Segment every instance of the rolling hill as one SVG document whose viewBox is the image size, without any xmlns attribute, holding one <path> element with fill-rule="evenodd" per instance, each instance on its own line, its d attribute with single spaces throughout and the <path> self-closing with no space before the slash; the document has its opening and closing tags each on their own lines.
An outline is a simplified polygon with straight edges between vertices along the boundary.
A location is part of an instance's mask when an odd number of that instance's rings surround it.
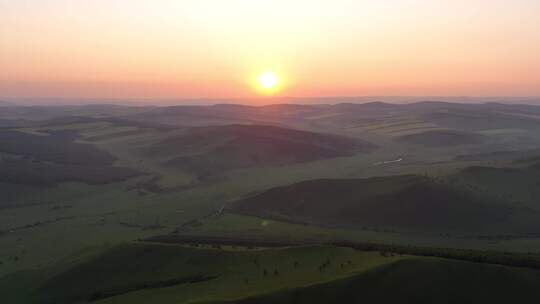
<svg viewBox="0 0 540 304">
<path fill-rule="evenodd" d="M 78 138 L 74 132 L 62 131 L 46 133 L 39 135 L 10 130 L 0 131 L 0 152 L 18 155 L 42 161 L 65 164 L 94 165 L 110 165 L 115 161 L 115 157 L 99 149 L 93 145 L 74 142 Z"/>
<path fill-rule="evenodd" d="M 540 198 L 540 164 L 537 160 L 524 166 L 499 168 L 495 167 L 475 166 L 467 168 L 449 177 L 452 182 L 458 184 L 465 185 L 469 187 L 492 195 L 501 197 L 506 200 L 513 201 L 515 205 L 525 205 L 530 208 L 540 211 L 540 205 L 538 202 Z M 527 160 L 522 160 L 519 162 L 524 162 Z"/>
<path fill-rule="evenodd" d="M 110 303 L 163 303 L 264 304 L 277 303 L 290 304 L 317 303 L 395 303 L 399 301 L 407 303 L 504 303 L 522 302 L 539 296 L 540 271 L 527 268 L 521 268 L 430 257 L 420 257 L 323 245 L 317 245 L 294 247 L 249 249 L 245 247 L 225 248 L 207 245 L 180 246 L 142 243 L 129 243 L 116 246 L 104 251 L 80 255 L 62 263 L 16 273 L 0 278 L 0 294 L 7 303 L 31 304 Z"/>
<path fill-rule="evenodd" d="M 78 137 L 77 133 L 66 131 L 52 131 L 48 133 L 35 133 L 12 130 L 0 130 L 0 170 L 2 174 L 0 178 L 0 183 L 51 187 L 63 182 L 82 182 L 92 184 L 105 184 L 125 180 L 142 174 L 135 169 L 119 167 L 113 165 L 116 158 L 112 155 L 91 144 L 77 142 Z"/>
<path fill-rule="evenodd" d="M 165 158 L 165 166 L 174 167 L 202 176 L 213 174 L 228 170 L 244 168 L 267 166 L 278 166 L 353 155 L 357 153 L 371 152 L 376 148 L 373 144 L 360 140 L 344 137 L 297 130 L 272 126 L 248 125 L 227 125 L 229 126 L 189 128 L 168 137 L 145 150 L 146 155 Z"/>
<path fill-rule="evenodd" d="M 497 203 L 468 191 L 458 189 L 425 177 L 410 175 L 359 179 L 325 179 L 306 181 L 287 186 L 275 188 L 233 203 L 229 207 L 231 212 L 268 218 L 328 226 L 357 228 L 372 227 L 395 228 L 401 230 L 430 231 L 478 231 L 504 226 L 511 215 L 515 212 L 513 208 Z"/>
<path fill-rule="evenodd" d="M 397 140 L 404 143 L 415 144 L 427 146 L 438 147 L 461 145 L 466 145 L 479 144 L 483 143 L 486 139 L 484 136 L 472 133 L 460 132 L 456 131 L 440 130 L 433 131 L 427 131 L 414 134 L 406 135 L 398 137 Z"/>
<path fill-rule="evenodd" d="M 237 301 L 225 302 L 219 302 L 223 304 L 278 304 L 375 303 L 414 303 L 418 304 L 455 303 L 524 303 L 539 297 L 540 271 L 491 265 L 487 265 L 439 259 L 408 259 L 381 266 L 348 278 L 302 288 L 296 288 L 265 295 Z"/>
<path fill-rule="evenodd" d="M 114 247 L 104 252 L 84 255 L 60 264 L 51 265 L 43 268 L 19 272 L 0 278 L 0 294 L 5 303 L 32 304 L 109 303 L 191 303 L 212 300 L 232 299 L 279 291 L 290 286 L 301 287 L 328 281 L 401 259 L 401 257 L 384 257 L 375 252 L 364 252 L 347 248 L 328 246 L 312 246 L 250 250 L 245 248 L 227 249 L 198 246 L 192 247 L 151 244 L 128 243 Z M 326 266 L 324 272 L 318 271 L 319 266 L 329 260 L 334 263 Z M 345 262 L 346 267 L 339 267 Z"/>
</svg>

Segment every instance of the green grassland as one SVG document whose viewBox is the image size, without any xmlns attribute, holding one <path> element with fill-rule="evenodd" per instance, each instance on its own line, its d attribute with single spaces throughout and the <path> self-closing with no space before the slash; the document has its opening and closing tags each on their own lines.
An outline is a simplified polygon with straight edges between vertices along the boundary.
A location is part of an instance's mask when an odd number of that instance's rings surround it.
<svg viewBox="0 0 540 304">
<path fill-rule="evenodd" d="M 337 301 L 351 303 L 369 302 L 392 303 L 399 300 L 409 303 L 459 303 L 472 301 L 502 303 L 532 299 L 539 295 L 540 271 L 529 269 L 428 257 L 416 257 L 379 251 L 362 251 L 349 248 L 324 245 L 273 248 L 211 245 L 184 245 L 145 243 L 129 243 L 106 248 L 97 248 L 80 253 L 53 265 L 16 273 L 0 278 L 0 294 L 10 303 L 98 303 L 102 304 L 119 303 L 221 303 L 329 303 Z"/>
<path fill-rule="evenodd" d="M 424 233 L 410 233 L 375 227 L 366 227 L 362 229 L 354 229 L 332 228 L 278 221 L 269 219 L 227 213 L 223 215 L 189 223 L 180 227 L 176 235 L 194 237 L 214 236 L 219 237 L 240 237 L 252 239 L 298 240 L 302 241 L 331 242 L 338 240 L 356 242 L 365 242 L 379 244 L 394 244 L 404 246 L 412 246 L 446 248 L 461 248 L 473 250 L 488 250 L 506 252 L 526 253 L 531 252 L 536 253 L 540 252 L 540 238 L 533 235 L 522 235 L 472 234 L 467 235 L 457 234 L 428 232 Z"/>
<path fill-rule="evenodd" d="M 367 253 L 345 248 L 318 246 L 250 250 L 239 248 L 194 248 L 172 245 L 138 244 L 124 244 L 99 254 L 89 255 L 63 264 L 69 267 L 55 265 L 38 270 L 23 272 L 0 279 L 0 294 L 11 303 L 68 303 L 100 300 L 95 303 L 145 303 L 150 300 L 162 303 L 189 303 L 227 299 L 231 300 L 264 293 L 274 292 L 291 286 L 298 287 L 311 285 L 349 276 L 372 268 L 399 260 L 405 257 L 384 257 L 376 253 Z M 190 284 L 183 283 L 182 278 L 206 279 Z M 159 283 L 173 282 L 171 286 L 159 287 Z"/>
<path fill-rule="evenodd" d="M 1 229 L 3 233 L 0 237 L 0 274 L 8 273 L 14 270 L 37 267 L 59 260 L 86 247 L 101 246 L 169 232 L 185 222 L 206 216 L 219 208 L 219 194 L 205 192 L 189 191 L 179 193 L 139 195 L 135 190 L 128 191 L 132 182 L 90 186 L 85 184 L 69 183 L 37 192 L 33 192 L 21 199 L 26 207 L 0 209 Z"/>
<path fill-rule="evenodd" d="M 540 271 L 489 265 L 481 265 L 472 263 L 437 259 L 406 259 L 393 263 L 387 264 L 347 278 L 307 287 L 290 289 L 237 301 L 223 302 L 218 303 L 251 304 L 274 304 L 349 303 L 525 303 L 540 297 L 538 286 L 540 282 Z"/>
<path fill-rule="evenodd" d="M 6 140 L 0 141 L 0 167 L 22 168 L 8 177 L 4 175 L 0 187 L 0 292 L 11 303 L 56 303 L 71 303 L 94 296 L 97 303 L 164 303 L 236 301 L 243 298 L 268 294 L 260 301 L 289 300 L 289 289 L 298 290 L 301 299 L 326 298 L 305 289 L 312 285 L 329 284 L 328 295 L 349 290 L 351 285 L 367 279 L 384 282 L 387 267 L 390 285 L 396 287 L 398 279 L 413 281 L 410 268 L 418 267 L 428 275 L 434 272 L 444 278 L 454 266 L 461 269 L 453 280 L 478 273 L 480 279 L 502 273 L 501 278 L 514 279 L 526 286 L 537 277 L 507 268 L 477 268 L 461 262 L 408 264 L 410 257 L 382 257 L 377 254 L 325 246 L 260 250 L 199 248 L 129 243 L 134 240 L 173 233 L 200 236 L 236 236 L 260 238 L 284 237 L 315 240 L 322 242 L 338 240 L 371 241 L 376 243 L 527 252 L 540 252 L 539 235 L 520 233 L 537 223 L 538 199 L 534 162 L 515 162 L 516 158 L 538 156 L 526 152 L 503 158 L 481 156 L 497 151 L 535 151 L 540 145 L 540 121 L 534 116 L 536 110 L 489 105 L 471 106 L 465 109 L 460 105 L 425 103 L 403 106 L 376 103 L 366 105 L 245 107 L 224 105 L 209 107 L 138 108 L 110 106 L 8 109 L 0 118 L 13 120 L 13 127 L 0 130 Z M 273 217 L 238 215 L 222 208 L 234 202 L 255 196 L 273 188 L 316 179 L 351 179 L 403 175 L 407 174 L 425 176 L 506 204 L 521 212 L 513 213 L 512 229 L 501 228 L 497 231 L 477 229 L 478 221 L 470 221 L 473 233 L 448 233 L 441 231 L 403 231 L 377 223 L 355 227 L 331 227 L 280 221 Z M 272 139 L 291 144 L 292 150 L 257 149 L 259 134 L 251 135 L 245 141 L 222 143 L 226 135 L 184 137 L 191 127 L 223 126 L 231 124 L 275 126 L 298 129 L 301 134 L 324 133 L 324 137 L 290 137 L 291 131 Z M 402 136 L 421 136 L 434 131 L 466 135 L 466 144 L 443 146 L 398 140 Z M 213 167 L 207 162 L 218 156 L 225 166 L 212 179 L 201 179 L 201 168 L 171 165 L 166 161 L 192 155 L 206 156 L 197 158 L 203 169 Z M 340 153 L 327 153 L 335 141 L 324 142 L 334 135 L 347 136 L 346 142 L 370 142 L 377 150 L 338 149 Z M 346 270 L 333 263 L 328 272 L 320 273 L 318 267 L 328 256 L 355 262 Z M 249 260 L 258 255 L 268 266 L 267 277 Z M 25 179 L 13 184 L 15 174 L 23 173 L 25 166 L 31 167 L 24 176 L 40 179 L 35 183 Z M 400 293 L 405 296 L 431 286 L 423 281 Z M 92 174 L 79 166 L 110 170 Z M 445 297 L 447 290 L 431 293 L 433 297 Z M 190 284 L 185 281 L 202 279 L 209 280 Z M 515 291 L 527 294 L 528 290 L 511 287 Z M 228 154 L 214 152 L 224 146 Z M 276 157 L 278 162 L 256 157 Z M 107 267 L 118 264 L 113 274 Z M 122 175 L 119 170 L 138 173 Z M 95 289 L 87 286 L 96 281 Z"/>
<path fill-rule="evenodd" d="M 538 229 L 538 218 L 531 214 L 531 205 L 526 206 L 487 193 L 483 193 L 461 186 L 451 185 L 444 179 L 437 179 L 414 175 L 407 175 L 362 179 L 321 179 L 306 181 L 282 187 L 278 187 L 229 204 L 231 212 L 293 222 L 326 226 L 359 229 L 373 227 L 381 230 L 454 233 L 463 234 L 520 234 L 535 233 Z"/>
<path fill-rule="evenodd" d="M 87 247 L 99 247 L 142 237 L 170 232 L 193 220 L 205 217 L 217 211 L 226 203 L 277 186 L 286 185 L 308 179 L 321 178 L 351 178 L 416 173 L 436 175 L 446 175 L 470 164 L 488 164 L 481 161 L 453 161 L 454 155 L 475 152 L 475 148 L 463 147 L 428 150 L 423 147 L 402 145 L 377 136 L 368 136 L 369 140 L 384 148 L 369 153 L 277 167 L 259 167 L 234 170 L 224 173 L 223 179 L 207 184 L 197 184 L 193 174 L 161 165 L 162 158 L 153 158 L 138 152 L 168 137 L 168 130 L 135 125 L 128 128 L 140 128 L 140 133 L 133 133 L 86 141 L 88 138 L 125 132 L 125 126 L 109 122 L 92 122 L 70 121 L 64 125 L 53 124 L 35 129 L 47 132 L 47 127 L 56 131 L 76 130 L 81 142 L 94 145 L 114 157 L 114 167 L 123 167 L 142 172 L 147 175 L 125 181 L 101 185 L 93 185 L 69 182 L 46 188 L 27 185 L 14 185 L 4 184 L 2 192 L 9 198 L 9 205 L 21 207 L 0 210 L 3 235 L 1 234 L 0 275 L 16 270 L 35 267 L 57 261 Z M 361 231 L 358 235 L 378 239 L 410 239 L 381 231 Z M 529 239 L 519 239 L 504 244 L 519 243 L 519 248 L 536 249 L 535 243 Z M 395 159 L 402 155 L 405 161 L 394 165 L 374 165 L 382 161 Z M 290 233 L 295 233 L 296 226 L 292 226 Z M 45 246 L 53 242 L 57 246 Z M 13 228 L 23 228 L 10 232 Z M 156 188 L 147 186 L 157 184 Z M 147 228 L 154 226 L 155 230 Z"/>
</svg>

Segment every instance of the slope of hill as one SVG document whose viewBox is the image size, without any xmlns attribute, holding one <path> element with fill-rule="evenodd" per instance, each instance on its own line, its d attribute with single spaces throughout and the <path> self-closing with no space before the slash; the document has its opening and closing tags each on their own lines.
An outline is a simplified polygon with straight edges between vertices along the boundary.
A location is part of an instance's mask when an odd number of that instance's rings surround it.
<svg viewBox="0 0 540 304">
<path fill-rule="evenodd" d="M 0 160 L 0 171 L 3 173 L 0 176 L 0 183 L 29 185 L 51 187 L 63 182 L 81 182 L 91 184 L 104 184 L 121 181 L 140 175 L 141 173 L 136 170 L 128 168 L 105 165 L 91 165 L 91 166 L 72 164 L 56 164 L 35 162 L 23 160 Z M 0 202 L 0 207 L 2 206 L 2 202 Z"/>
<path fill-rule="evenodd" d="M 469 191 L 460 190 L 424 177 L 410 175 L 360 179 L 313 180 L 276 188 L 231 204 L 230 208 L 232 212 L 290 221 L 342 227 L 362 228 L 366 226 L 421 231 L 479 231 L 496 227 L 502 227 L 515 210 L 511 208 L 480 197 Z"/>
<path fill-rule="evenodd" d="M 27 120 L 21 119 L 0 119 L 0 128 L 6 129 L 9 128 L 18 128 L 23 127 L 30 126 L 34 123 L 32 122 Z"/>
<path fill-rule="evenodd" d="M 75 181 L 93 184 L 104 184 L 124 180 L 141 174 L 133 169 L 114 166 L 115 157 L 93 145 L 76 142 L 78 136 L 75 132 L 63 131 L 56 131 L 36 134 L 29 132 L 10 130 L 2 130 L 0 134 L 0 170 L 3 174 L 0 178 L 0 183 L 42 186 L 53 186 L 63 182 Z"/>
<path fill-rule="evenodd" d="M 540 204 L 538 203 L 540 198 L 540 163 L 533 163 L 523 167 L 503 168 L 488 167 L 476 166 L 467 168 L 449 177 L 453 183 L 465 185 L 474 189 L 488 193 L 495 196 L 499 196 L 507 200 L 516 202 L 516 204 L 525 204 L 529 207 L 534 209 L 540 212 Z"/>
<path fill-rule="evenodd" d="M 0 278 L 0 294 L 4 303 L 35 304 L 108 303 L 193 303 L 199 301 L 233 299 L 279 291 L 284 288 L 307 286 L 328 281 L 402 259 L 402 257 L 384 257 L 374 252 L 364 252 L 347 248 L 328 246 L 311 246 L 252 250 L 237 247 L 235 250 L 197 246 L 198 248 L 155 244 L 124 244 L 108 250 L 100 254 L 81 257 L 75 260 L 38 269 L 20 272 Z M 318 271 L 321 264 L 325 265 L 325 272 Z M 324 264 L 329 260 L 331 264 Z"/>
<path fill-rule="evenodd" d="M 540 127 L 540 107 L 536 106 L 520 105 L 487 104 L 471 105 L 461 104 L 463 105 L 449 104 L 445 107 L 439 106 L 428 109 L 419 109 L 419 117 L 432 122 L 442 127 L 455 129 L 465 131 L 476 131 L 492 129 L 509 129 L 514 128 L 538 130 Z"/>
<path fill-rule="evenodd" d="M 138 113 L 151 111 L 154 107 L 139 107 L 112 105 L 101 104 L 103 105 L 79 105 L 45 106 L 21 106 L 19 105 L 7 107 L 3 107 L 0 113 L 0 118 L 9 119 L 16 119 L 21 118 L 29 120 L 42 121 L 61 117 L 70 116 L 104 117 L 116 117 L 132 115 Z"/>
<path fill-rule="evenodd" d="M 132 243 L 117 246 L 100 253 L 87 253 L 59 264 L 16 273 L 0 278 L 0 292 L 5 302 L 22 304 L 117 303 L 227 303 L 231 304 L 270 303 L 298 304 L 309 303 L 394 303 L 399 301 L 407 303 L 520 303 L 539 296 L 540 272 L 536 270 L 437 258 L 404 256 L 389 253 L 369 252 L 334 246 L 312 246 L 248 249 L 244 247 L 227 248 L 196 245 L 192 247 L 142 243 Z"/>
<path fill-rule="evenodd" d="M 408 259 L 382 266 L 352 277 L 303 288 L 292 289 L 262 296 L 224 303 L 233 304 L 278 304 L 375 303 L 424 303 L 428 304 L 449 303 L 524 303 L 536 298 L 540 297 L 540 271 L 438 259 Z"/>
<path fill-rule="evenodd" d="M 496 151 L 484 153 L 478 153 L 458 155 L 453 160 L 460 161 L 505 161 L 519 163 L 525 163 L 532 160 L 533 161 L 536 156 L 540 154 L 540 149 L 532 149 L 528 150 L 518 150 Z"/>
<path fill-rule="evenodd" d="M 75 142 L 77 135 L 72 132 L 53 132 L 43 135 L 39 135 L 16 131 L 7 130 L 5 131 L 0 131 L 0 152 L 25 156 L 31 158 L 43 161 L 66 164 L 101 165 L 111 165 L 115 159 L 113 156 L 103 151 L 92 145 L 79 143 Z"/>
<path fill-rule="evenodd" d="M 190 128 L 179 134 L 172 135 L 153 145 L 145 151 L 148 155 L 166 158 L 165 165 L 179 168 L 200 175 L 206 175 L 233 169 L 263 166 L 276 166 L 346 156 L 373 151 L 375 146 L 367 142 L 349 138 L 271 126 L 247 125 L 228 125 L 230 126 Z"/>
<path fill-rule="evenodd" d="M 463 145 L 480 144 L 484 142 L 486 138 L 484 136 L 472 133 L 468 133 L 455 131 L 441 130 L 436 130 L 434 131 L 427 131 L 419 133 L 401 136 L 397 138 L 398 141 L 406 143 L 415 144 L 438 147 L 448 146 Z"/>
</svg>

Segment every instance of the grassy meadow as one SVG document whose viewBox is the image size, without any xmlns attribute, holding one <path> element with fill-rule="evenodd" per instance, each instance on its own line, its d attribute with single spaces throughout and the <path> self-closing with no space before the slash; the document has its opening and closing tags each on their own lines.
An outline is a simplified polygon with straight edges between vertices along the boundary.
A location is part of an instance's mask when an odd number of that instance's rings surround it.
<svg viewBox="0 0 540 304">
<path fill-rule="evenodd" d="M 523 284 L 507 289 L 533 296 L 530 286 L 539 283 L 535 270 L 481 264 L 427 257 L 391 255 L 328 245 L 337 241 L 344 241 L 416 247 L 540 254 L 538 170 L 537 159 L 540 143 L 538 119 L 520 115 L 521 107 L 500 109 L 498 105 L 469 106 L 423 103 L 401 106 L 374 103 L 365 105 L 244 107 L 237 106 L 150 108 L 95 107 L 83 109 L 61 108 L 39 112 L 36 108 L 10 112 L 17 122 L 0 129 L 0 168 L 5 173 L 0 179 L 0 295 L 10 303 L 189 303 L 286 303 L 291 301 L 325 303 L 337 294 L 347 295 L 358 284 L 366 284 L 361 293 L 368 299 L 376 299 L 376 293 L 385 288 L 396 288 L 396 296 L 409 297 L 434 284 L 421 280 L 401 289 L 398 281 L 414 281 L 414 273 L 436 274 L 436 284 L 457 284 L 466 291 L 467 285 L 455 283 L 470 277 L 490 281 L 479 287 L 474 299 L 480 299 L 488 288 L 512 279 Z M 155 236 L 221 237 L 267 240 L 289 240 L 310 245 L 249 248 L 242 246 L 146 243 Z M 442 288 L 419 298 L 418 302 L 449 298 L 449 290 Z M 399 183 L 405 174 L 430 182 L 419 188 Z M 370 185 L 361 180 L 375 177 L 381 183 Z M 253 213 L 234 209 L 241 202 Z M 494 303 L 507 297 L 507 293 L 492 297 Z M 482 116 L 501 123 L 481 123 Z M 279 196 L 265 196 L 270 191 L 281 191 Z M 434 225 L 418 225 L 424 218 Z M 331 181 L 343 181 L 343 186 L 333 185 Z M 396 300 L 388 295 L 381 302 Z"/>
</svg>

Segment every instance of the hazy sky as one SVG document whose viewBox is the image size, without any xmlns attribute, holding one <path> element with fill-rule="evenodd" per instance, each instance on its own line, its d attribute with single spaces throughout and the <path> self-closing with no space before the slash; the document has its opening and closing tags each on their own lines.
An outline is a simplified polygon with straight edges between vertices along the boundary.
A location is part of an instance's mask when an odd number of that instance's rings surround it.
<svg viewBox="0 0 540 304">
<path fill-rule="evenodd" d="M 272 70 L 280 76 L 283 88 L 278 94 L 290 96 L 415 95 L 525 96 L 540 95 L 540 0 L 534 0 L 269 0 L 0 0 L 0 97 L 142 97 L 146 98 L 241 97 L 257 95 L 252 83 L 261 71 Z"/>
</svg>

